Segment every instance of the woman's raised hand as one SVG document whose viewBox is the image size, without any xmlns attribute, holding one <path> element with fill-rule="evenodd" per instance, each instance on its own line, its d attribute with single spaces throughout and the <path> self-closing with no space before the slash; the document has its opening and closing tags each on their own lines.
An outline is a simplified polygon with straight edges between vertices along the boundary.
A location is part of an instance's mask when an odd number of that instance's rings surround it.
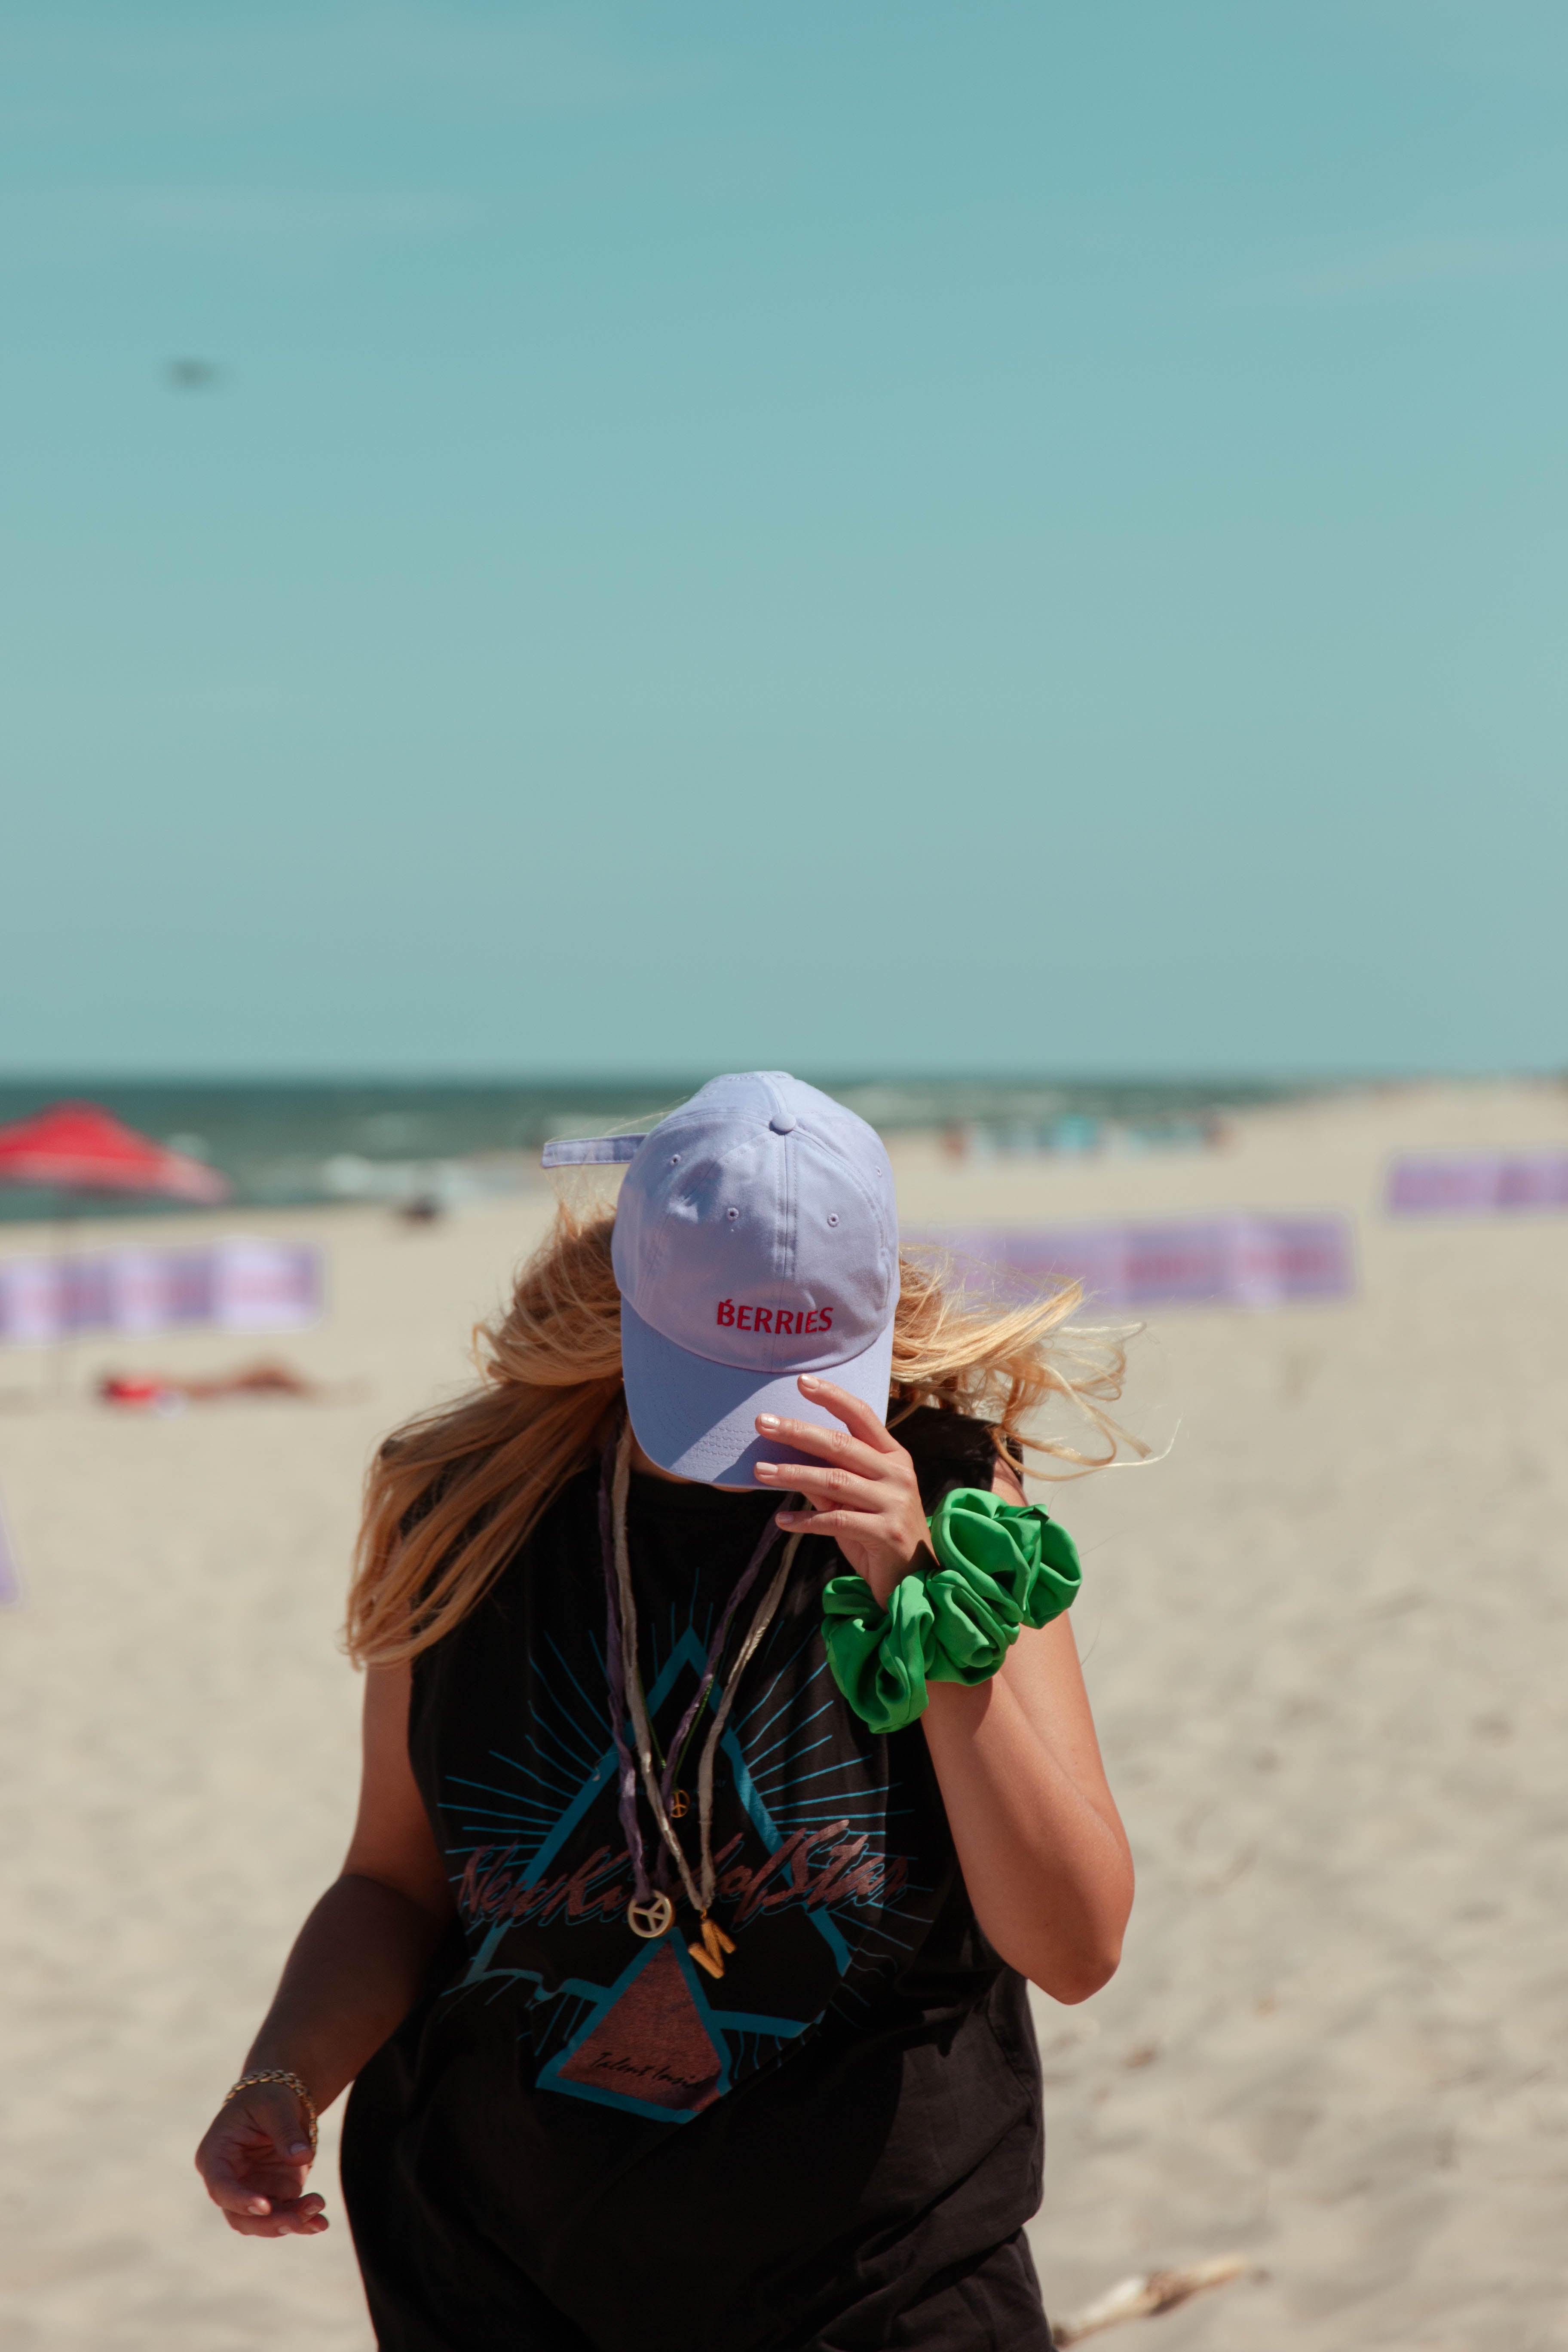
<svg viewBox="0 0 1568 2352">
<path fill-rule="evenodd" d="M 301 2194 L 312 2158 L 310 2125 L 299 2096 L 283 2084 L 267 2084 L 247 2087 L 220 2108 L 196 2152 L 195 2164 L 210 2196 L 236 2232 L 258 2237 L 318 2234 L 329 2227 L 319 2194 Z"/>
<path fill-rule="evenodd" d="M 770 1443 L 820 1458 L 756 1465 L 756 1476 L 765 1487 L 803 1493 L 811 1508 L 778 1514 L 780 1528 L 833 1537 L 848 1565 L 863 1578 L 882 1605 L 928 1542 L 926 1519 L 912 1459 L 868 1405 L 834 1382 L 803 1374 L 796 1384 L 808 1402 L 829 1412 L 846 1426 L 835 1430 L 797 1419 L 762 1414 L 755 1417 L 758 1433 Z"/>
</svg>

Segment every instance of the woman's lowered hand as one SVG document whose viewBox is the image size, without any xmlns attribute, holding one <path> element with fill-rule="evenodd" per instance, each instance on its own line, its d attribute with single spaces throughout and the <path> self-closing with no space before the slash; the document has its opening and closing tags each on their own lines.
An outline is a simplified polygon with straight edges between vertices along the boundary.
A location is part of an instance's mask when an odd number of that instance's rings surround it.
<svg viewBox="0 0 1568 2352">
<path fill-rule="evenodd" d="M 301 2193 L 312 2159 L 310 2130 L 301 2101 L 286 2084 L 268 2084 L 248 2086 L 221 2107 L 196 2151 L 195 2164 L 209 2194 L 235 2232 L 258 2237 L 319 2234 L 329 2227 L 321 2195 Z"/>
</svg>

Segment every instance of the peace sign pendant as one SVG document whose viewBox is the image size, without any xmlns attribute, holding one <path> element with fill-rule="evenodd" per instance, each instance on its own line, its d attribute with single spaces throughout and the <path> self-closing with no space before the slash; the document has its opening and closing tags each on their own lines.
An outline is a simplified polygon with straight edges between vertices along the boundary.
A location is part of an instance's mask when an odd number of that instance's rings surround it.
<svg viewBox="0 0 1568 2352">
<path fill-rule="evenodd" d="M 658 1892 L 646 1897 L 633 1897 L 627 1907 L 626 1919 L 633 1932 L 644 1939 L 656 1939 L 668 1932 L 674 1920 L 674 1906 L 667 1894 Z"/>
</svg>

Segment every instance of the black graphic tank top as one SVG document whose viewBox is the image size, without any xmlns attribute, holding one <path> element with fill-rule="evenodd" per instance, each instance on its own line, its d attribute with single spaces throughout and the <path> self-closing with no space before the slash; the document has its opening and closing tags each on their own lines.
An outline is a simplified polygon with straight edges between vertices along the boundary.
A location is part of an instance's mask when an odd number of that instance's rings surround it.
<svg viewBox="0 0 1568 2352">
<path fill-rule="evenodd" d="M 571 1481 L 478 1610 L 415 1664 L 409 1738 L 412 1764 L 451 1873 L 459 1920 L 426 2000 L 359 2078 L 345 2126 L 343 2184 L 380 2345 L 395 2352 L 1044 2352 L 1050 2343 L 1021 2229 L 1038 2201 L 1042 2149 L 1038 2076 L 1024 1985 L 984 1942 L 967 1898 L 921 1730 L 874 1738 L 837 1691 L 821 1642 L 820 1590 L 843 1561 L 826 1540 L 804 1541 L 777 1614 L 745 1672 L 716 1755 L 712 1826 L 717 1921 L 735 1945 L 717 1981 L 688 1952 L 696 1925 L 672 1875 L 676 1927 L 650 1943 L 627 1927 L 634 1878 L 617 1807 L 595 1474 Z M 717 1622 L 777 1498 L 637 1476 L 627 1507 L 642 1672 L 657 1738 L 667 1743 L 698 1687 Z M 990 1483 L 995 1459 L 984 1427 L 925 1410 L 900 1423 L 929 1508 L 949 1486 Z M 698 1853 L 694 1745 L 682 1830 L 694 1875 Z M 658 1843 L 645 1804 L 640 1816 L 650 1865 Z"/>
</svg>

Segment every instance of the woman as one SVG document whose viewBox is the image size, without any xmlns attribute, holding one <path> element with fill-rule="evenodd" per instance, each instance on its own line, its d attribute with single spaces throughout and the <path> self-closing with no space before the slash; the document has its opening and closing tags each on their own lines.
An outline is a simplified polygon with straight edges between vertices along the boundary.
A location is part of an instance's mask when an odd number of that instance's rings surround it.
<svg viewBox="0 0 1568 2352">
<path fill-rule="evenodd" d="M 242 2235 L 313 2234 L 327 2226 L 320 2195 L 304 2193 L 317 2115 L 351 2080 L 342 2181 L 379 2344 L 390 2352 L 786 2352 L 786 2347 L 1047 2352 L 1050 2338 L 1022 2229 L 1039 2200 L 1040 2091 L 1024 1979 L 1070 2003 L 1093 1994 L 1116 1968 L 1132 1881 L 1063 1608 L 1077 1580 L 1070 1540 L 1023 1500 L 1020 1424 L 1054 1391 L 1078 1402 L 1108 1437 L 1121 1360 L 1075 1380 L 1047 1351 L 1073 1295 L 1009 1312 L 966 1307 L 898 1252 L 890 1165 L 873 1131 L 816 1089 L 766 1072 L 715 1080 L 647 1136 L 551 1149 L 546 1160 L 629 1160 L 614 1221 L 567 1216 L 522 1276 L 476 1395 L 405 1429 L 374 1466 L 349 1638 L 368 1668 L 361 1811 L 343 1872 L 300 1931 L 270 2013 L 196 2158 L 210 2193 Z"/>
</svg>

